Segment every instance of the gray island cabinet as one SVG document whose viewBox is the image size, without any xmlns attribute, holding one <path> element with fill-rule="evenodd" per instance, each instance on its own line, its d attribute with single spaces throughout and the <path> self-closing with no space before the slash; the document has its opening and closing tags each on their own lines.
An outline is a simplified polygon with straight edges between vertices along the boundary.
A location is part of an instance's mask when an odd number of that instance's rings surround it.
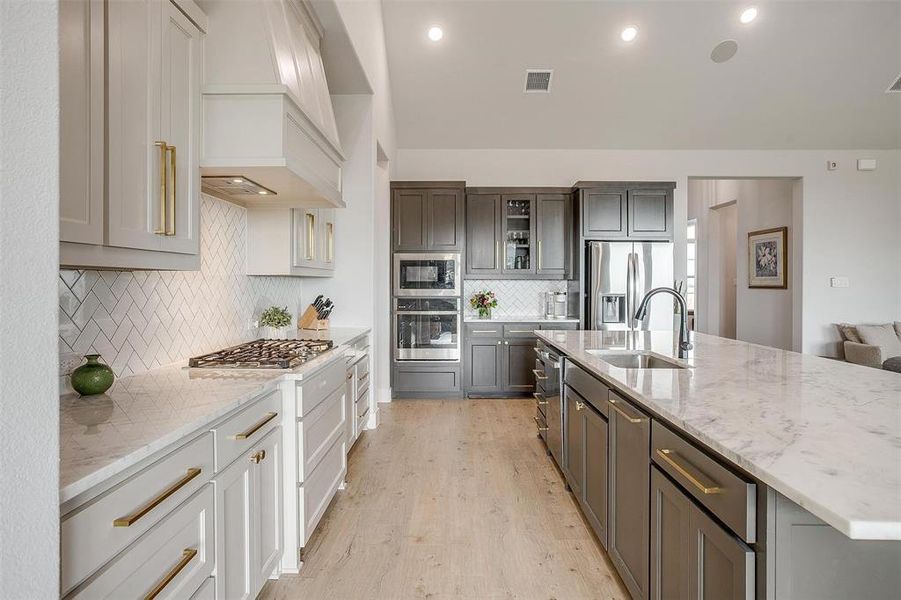
<svg viewBox="0 0 901 600">
<path fill-rule="evenodd" d="M 888 539 L 852 539 L 749 472 L 667 418 L 671 399 L 657 404 L 647 393 L 664 393 L 663 379 L 684 390 L 676 371 L 665 369 L 651 376 L 648 370 L 611 368 L 585 349 L 604 349 L 602 332 L 537 332 L 540 341 L 559 351 L 563 357 L 563 458 L 561 468 L 566 483 L 633 599 L 794 600 L 869 598 L 898 598 L 901 593 L 901 541 L 892 536 L 891 522 L 886 523 Z M 722 354 L 738 348 L 725 348 L 709 336 L 699 336 L 699 357 L 677 373 L 687 379 L 698 378 L 710 350 Z M 673 344 L 670 339 L 653 347 L 632 341 L 633 349 L 660 352 Z"/>
</svg>

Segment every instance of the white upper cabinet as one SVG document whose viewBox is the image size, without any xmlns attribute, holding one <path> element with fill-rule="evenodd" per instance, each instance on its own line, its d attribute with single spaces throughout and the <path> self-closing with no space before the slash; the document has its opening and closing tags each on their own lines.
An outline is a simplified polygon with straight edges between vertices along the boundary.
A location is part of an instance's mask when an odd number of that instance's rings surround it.
<svg viewBox="0 0 901 600">
<path fill-rule="evenodd" d="M 325 277 L 333 276 L 335 270 L 336 226 L 335 209 L 297 208 L 259 208 L 247 212 L 247 274 L 252 275 L 279 275 Z"/>
<path fill-rule="evenodd" d="M 297 0 L 259 0 L 251 3 L 228 0 L 203 0 L 202 5 L 209 19 L 209 31 L 205 44 L 205 83 L 203 89 L 203 144 L 201 165 L 204 192 L 251 208 L 300 207 L 323 208 L 343 207 L 341 175 L 343 159 L 320 51 L 321 28 L 307 5 Z"/>
<path fill-rule="evenodd" d="M 203 14 L 191 0 L 137 0 L 128 2 L 92 0 L 63 0 L 60 11 L 62 52 L 61 87 L 61 265 L 119 268 L 192 269 L 199 268 L 200 150 Z"/>
</svg>

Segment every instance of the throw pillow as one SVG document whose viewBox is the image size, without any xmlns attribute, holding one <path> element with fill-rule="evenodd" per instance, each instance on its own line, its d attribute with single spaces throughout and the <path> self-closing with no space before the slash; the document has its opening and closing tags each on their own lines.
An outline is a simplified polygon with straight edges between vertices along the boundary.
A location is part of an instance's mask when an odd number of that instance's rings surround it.
<svg viewBox="0 0 901 600">
<path fill-rule="evenodd" d="M 837 327 L 844 341 L 848 341 L 856 343 L 861 343 L 861 340 L 858 334 L 857 330 L 855 326 L 848 323 L 839 323 Z"/>
<path fill-rule="evenodd" d="M 881 347 L 883 352 L 883 358 L 888 358 L 901 356 L 901 338 L 899 338 L 892 324 L 887 324 L 883 325 L 860 325 L 856 328 L 863 343 Z"/>
</svg>

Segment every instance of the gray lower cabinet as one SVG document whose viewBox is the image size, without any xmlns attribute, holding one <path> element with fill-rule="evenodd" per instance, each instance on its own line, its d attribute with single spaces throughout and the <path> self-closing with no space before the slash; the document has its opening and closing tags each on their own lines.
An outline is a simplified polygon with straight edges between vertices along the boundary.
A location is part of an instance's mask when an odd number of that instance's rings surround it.
<svg viewBox="0 0 901 600">
<path fill-rule="evenodd" d="M 395 362 L 393 371 L 392 392 L 393 396 L 398 398 L 409 397 L 442 397 L 450 395 L 459 397 L 462 387 L 460 363 Z"/>
<path fill-rule="evenodd" d="M 609 455 L 608 554 L 634 600 L 643 600 L 649 597 L 649 529 L 650 525 L 649 486 L 650 418 L 612 391 L 609 394 Z"/>
<path fill-rule="evenodd" d="M 583 512 L 604 547 L 607 548 L 607 513 L 608 491 L 608 421 L 588 403 L 585 403 L 585 407 L 581 412 L 583 418 L 584 454 L 583 460 L 584 470 L 582 501 Z"/>
<path fill-rule="evenodd" d="M 755 582 L 755 557 L 752 549 L 706 514 L 690 497 L 674 484 L 654 465 L 651 470 L 650 597 L 654 600 L 708 599 L 713 600 L 744 600 L 754 598 Z"/>
<path fill-rule="evenodd" d="M 674 192 L 675 184 L 663 182 L 578 182 L 576 186 L 581 210 L 582 234 L 584 238 L 613 240 L 622 238 L 640 240 L 674 240 Z"/>
<path fill-rule="evenodd" d="M 577 498 L 581 498 L 584 482 L 584 460 L 585 452 L 584 429 L 584 421 L 582 413 L 586 408 L 584 399 L 567 386 L 564 395 L 564 461 L 563 470 L 570 489 Z"/>
<path fill-rule="evenodd" d="M 504 373 L 504 391 L 515 392 L 532 393 L 535 388 L 535 376 L 533 371 L 535 367 L 535 346 L 538 338 L 524 338 L 505 340 L 503 344 Z"/>
<path fill-rule="evenodd" d="M 471 338 L 466 341 L 464 351 L 464 374 L 466 382 L 465 386 L 468 392 L 479 394 L 496 394 L 503 391 L 503 340 L 499 338 Z"/>
</svg>

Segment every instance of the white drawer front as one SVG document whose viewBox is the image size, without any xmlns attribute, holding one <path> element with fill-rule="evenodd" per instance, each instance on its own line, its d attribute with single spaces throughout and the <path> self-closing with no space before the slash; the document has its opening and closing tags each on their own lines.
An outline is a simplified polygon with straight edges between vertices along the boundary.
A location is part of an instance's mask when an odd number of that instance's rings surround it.
<svg viewBox="0 0 901 600">
<path fill-rule="evenodd" d="M 221 471 L 238 457 L 247 451 L 281 422 L 280 415 L 282 408 L 282 399 L 280 390 L 274 390 L 253 403 L 252 405 L 213 428 L 215 436 L 215 442 L 216 472 Z"/>
<path fill-rule="evenodd" d="M 361 385 L 368 383 L 369 377 L 370 360 L 367 353 L 360 361 L 356 363 L 356 376 L 359 383 Z"/>
<path fill-rule="evenodd" d="M 190 600 L 215 600 L 215 577 L 209 577 L 202 583 L 200 588 L 192 595 Z"/>
<path fill-rule="evenodd" d="M 356 415 L 361 416 L 368 412 L 369 406 L 370 395 L 368 385 L 365 390 L 362 390 L 359 396 L 356 401 Z"/>
<path fill-rule="evenodd" d="M 104 494 L 64 517 L 61 526 L 61 589 L 66 593 L 153 526 L 162 517 L 209 480 L 213 472 L 213 434 L 205 433 L 155 462 Z"/>
<path fill-rule="evenodd" d="M 297 413 L 298 417 L 304 417 L 320 403 L 338 388 L 344 385 L 346 374 L 346 362 L 341 360 L 336 360 L 316 374 L 298 384 L 299 388 Z"/>
<path fill-rule="evenodd" d="M 77 590 L 71 597 L 80 599 L 121 598 L 146 597 L 156 590 L 158 600 L 190 597 L 213 574 L 214 564 L 214 494 L 212 484 L 207 484 L 123 552 L 84 587 Z"/>
<path fill-rule="evenodd" d="M 298 436 L 302 459 L 300 463 L 298 481 L 302 483 L 321 461 L 332 445 L 336 437 L 340 437 L 344 428 L 346 416 L 344 402 L 344 387 L 341 387 L 331 395 L 298 423 Z"/>
<path fill-rule="evenodd" d="M 299 537 L 302 546 L 306 544 L 345 476 L 346 470 L 346 455 L 343 437 L 338 437 L 324 457 L 299 489 L 299 511 L 301 518 Z"/>
</svg>

